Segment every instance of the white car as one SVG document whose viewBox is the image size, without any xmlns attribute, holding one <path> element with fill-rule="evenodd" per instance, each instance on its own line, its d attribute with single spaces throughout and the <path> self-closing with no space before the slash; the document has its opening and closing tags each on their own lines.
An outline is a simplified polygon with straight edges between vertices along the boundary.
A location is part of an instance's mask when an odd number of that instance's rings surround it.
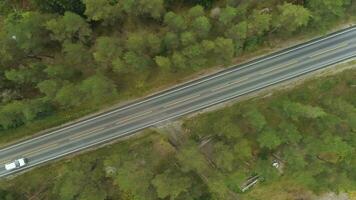
<svg viewBox="0 0 356 200">
<path fill-rule="evenodd" d="M 23 167 L 24 166 L 27 164 L 27 159 L 25 158 L 19 158 L 21 159 L 17 159 L 9 163 L 5 164 L 5 169 L 8 170 L 12 170 Z"/>
</svg>

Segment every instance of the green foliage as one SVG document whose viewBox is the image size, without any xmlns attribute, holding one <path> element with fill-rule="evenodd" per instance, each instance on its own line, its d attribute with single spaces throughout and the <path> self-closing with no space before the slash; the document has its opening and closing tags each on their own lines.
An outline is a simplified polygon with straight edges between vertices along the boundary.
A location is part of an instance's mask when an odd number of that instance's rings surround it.
<svg viewBox="0 0 356 200">
<path fill-rule="evenodd" d="M 47 29 L 52 32 L 51 36 L 53 40 L 57 40 L 61 42 L 71 42 L 80 41 L 84 43 L 90 38 L 91 34 L 91 30 L 85 20 L 80 16 L 74 13 L 70 12 L 66 12 L 65 11 L 64 16 L 60 16 L 56 19 L 49 20 L 46 25 Z"/>
<path fill-rule="evenodd" d="M 81 0 L 30 0 L 31 4 L 32 3 L 42 11 L 47 12 L 49 12 L 63 14 L 67 11 L 73 12 L 78 14 L 81 15 L 84 13 L 85 7 Z"/>
<path fill-rule="evenodd" d="M 7 33 L 7 37 L 11 38 L 15 38 L 16 44 L 19 48 L 23 50 L 27 53 L 32 53 L 37 54 L 45 51 L 47 46 L 50 41 L 48 32 L 45 28 L 45 24 L 49 17 L 49 16 L 42 14 L 38 12 L 25 12 L 21 13 L 11 13 L 5 21 L 4 27 Z"/>
<path fill-rule="evenodd" d="M 311 16 L 311 12 L 307 9 L 301 6 L 290 4 L 292 3 L 285 3 L 282 5 L 278 6 L 278 11 L 279 9 L 280 14 L 278 14 L 277 18 L 274 23 L 275 23 L 274 26 L 281 29 L 286 31 L 289 33 L 291 33 L 295 31 L 299 28 L 307 25 Z"/>
<path fill-rule="evenodd" d="M 99 102 L 104 100 L 102 99 L 109 99 L 114 97 L 118 94 L 117 93 L 115 85 L 111 80 L 104 76 L 100 74 L 97 74 L 86 79 L 81 83 L 80 88 L 80 89 L 85 96 L 86 99 L 91 100 L 95 102 Z"/>
<path fill-rule="evenodd" d="M 71 83 L 65 83 L 59 90 L 56 95 L 54 99 L 58 104 L 64 107 L 70 107 L 79 105 L 82 101 L 82 96 L 80 91 L 78 87 L 75 85 Z"/>
<path fill-rule="evenodd" d="M 179 32 L 185 30 L 187 26 L 185 19 L 181 16 L 171 11 L 169 12 L 167 12 L 164 17 L 164 22 L 171 30 L 175 32 Z"/>
<path fill-rule="evenodd" d="M 9 80 L 15 82 L 19 84 L 30 84 L 37 83 L 43 79 L 44 75 L 44 74 L 42 71 L 44 67 L 43 65 L 39 64 L 32 64 L 31 66 L 27 67 L 22 66 L 18 69 L 14 69 L 6 71 L 5 72 L 5 77 Z"/>
<path fill-rule="evenodd" d="M 282 142 L 275 130 L 271 129 L 265 129 L 267 130 L 263 130 L 258 136 L 257 140 L 259 143 L 260 147 L 264 148 L 265 147 L 271 150 L 276 149 Z"/>
<path fill-rule="evenodd" d="M 116 23 L 115 22 L 122 17 L 122 11 L 119 4 L 117 2 L 108 0 L 82 0 L 85 5 L 86 9 L 84 14 L 90 19 L 94 21 L 102 21 L 106 24 Z"/>
<path fill-rule="evenodd" d="M 102 63 L 106 65 L 110 65 L 112 61 L 120 56 L 121 56 L 122 50 L 120 47 L 120 42 L 117 38 L 102 36 L 104 37 L 101 37 L 97 38 L 95 47 L 95 51 L 93 54 L 94 58 L 97 62 Z"/>
<path fill-rule="evenodd" d="M 179 173 L 171 170 L 167 170 L 160 174 L 156 175 L 152 180 L 152 184 L 155 186 L 157 192 L 157 196 L 162 199 L 169 197 L 171 200 L 178 199 L 179 196 L 183 193 L 188 192 L 188 191 L 191 186 L 192 182 L 191 178 L 190 178 Z"/>
</svg>

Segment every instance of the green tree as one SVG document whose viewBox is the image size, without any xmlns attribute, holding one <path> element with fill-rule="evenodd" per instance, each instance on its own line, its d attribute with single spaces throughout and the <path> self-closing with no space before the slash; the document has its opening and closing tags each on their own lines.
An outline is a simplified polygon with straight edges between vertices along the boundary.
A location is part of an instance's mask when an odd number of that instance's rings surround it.
<svg viewBox="0 0 356 200">
<path fill-rule="evenodd" d="M 289 3 L 285 2 L 283 5 L 279 5 L 278 8 L 279 13 L 276 17 L 276 21 L 275 19 L 274 24 L 275 27 L 286 31 L 289 33 L 291 33 L 295 31 L 299 28 L 307 25 L 311 16 L 311 12 L 307 9 L 302 6 L 296 5 Z"/>
<path fill-rule="evenodd" d="M 214 42 L 215 43 L 215 47 L 214 51 L 216 58 L 215 62 L 216 61 L 219 64 L 227 64 L 231 62 L 234 55 L 234 45 L 232 40 L 231 39 L 227 39 L 222 37 L 218 37 Z"/>
<path fill-rule="evenodd" d="M 165 35 L 163 40 L 164 46 L 167 51 L 170 51 L 178 49 L 179 45 L 180 45 L 179 38 L 177 34 L 171 32 L 167 32 Z"/>
<path fill-rule="evenodd" d="M 175 12 L 169 11 L 171 12 L 167 12 L 164 17 L 164 22 L 170 29 L 176 33 L 179 32 L 183 31 L 187 28 L 187 24 L 185 20 L 182 16 L 179 15 L 174 13 Z"/>
<path fill-rule="evenodd" d="M 107 65 L 111 65 L 112 61 L 116 58 L 120 57 L 122 53 L 122 49 L 120 47 L 120 41 L 116 38 L 103 36 L 96 39 L 95 50 L 93 54 L 94 59 L 98 62 Z"/>
<path fill-rule="evenodd" d="M 85 7 L 81 0 L 30 0 L 30 2 L 34 4 L 34 5 L 42 11 L 56 13 L 60 14 L 64 14 L 66 11 L 70 11 L 76 13 L 80 15 L 84 13 Z"/>
<path fill-rule="evenodd" d="M 124 0 L 120 2 L 124 11 L 129 14 L 132 15 L 148 15 L 155 19 L 159 19 L 164 12 L 165 12 L 164 1 L 162 0 Z"/>
<path fill-rule="evenodd" d="M 186 31 L 188 32 L 183 32 L 180 36 L 180 40 L 182 45 L 184 46 L 188 46 L 193 44 L 196 43 L 197 40 L 195 34 L 191 32 Z"/>
<path fill-rule="evenodd" d="M 211 28 L 212 27 L 208 18 L 204 16 L 200 16 L 193 20 L 191 27 L 192 27 L 193 32 L 199 36 L 204 38 L 208 36 Z"/>
<path fill-rule="evenodd" d="M 249 35 L 255 35 L 259 36 L 270 30 L 270 28 L 272 17 L 270 14 L 264 13 L 258 10 L 254 10 L 250 16 L 248 22 L 248 27 Z"/>
<path fill-rule="evenodd" d="M 318 21 L 322 20 L 321 16 L 322 17 L 337 16 L 339 17 L 343 15 L 344 14 L 345 6 L 349 4 L 351 2 L 348 0 L 308 0 L 306 3 L 307 8 L 309 8 L 313 11 L 313 15 L 315 15 L 318 17 L 317 20 Z"/>
<path fill-rule="evenodd" d="M 282 142 L 280 138 L 276 132 L 275 130 L 271 129 L 266 129 L 262 131 L 262 132 L 258 134 L 257 139 L 258 142 L 261 148 L 265 147 L 271 150 L 276 149 Z"/>
<path fill-rule="evenodd" d="M 24 102 L 23 110 L 22 112 L 24 116 L 26 122 L 29 122 L 39 118 L 42 117 L 49 115 L 53 110 L 53 109 L 51 105 L 47 100 L 40 98 L 36 99 L 34 99 L 27 101 Z"/>
<path fill-rule="evenodd" d="M 25 118 L 22 111 L 23 111 L 24 105 L 21 101 L 14 101 L 12 102 L 7 104 L 1 107 L 0 108 L 0 126 L 4 129 L 16 128 L 16 127 L 20 126 L 25 122 Z"/>
<path fill-rule="evenodd" d="M 204 9 L 201 5 L 197 5 L 193 7 L 188 10 L 188 17 L 192 19 L 200 17 L 205 15 Z"/>
<path fill-rule="evenodd" d="M 232 171 L 234 166 L 235 157 L 229 146 L 221 142 L 217 142 L 219 143 L 214 144 L 214 151 L 213 155 L 214 157 L 214 161 L 219 169 L 223 170 L 224 171 Z"/>
<path fill-rule="evenodd" d="M 116 88 L 114 83 L 109 79 L 103 75 L 99 74 L 90 77 L 84 80 L 80 85 L 80 89 L 85 96 L 86 99 L 90 101 L 101 102 L 101 101 L 109 99 L 116 96 L 117 94 Z"/>
<path fill-rule="evenodd" d="M 52 32 L 51 36 L 53 40 L 58 40 L 56 41 L 65 42 L 63 41 L 69 42 L 80 41 L 84 43 L 89 39 L 90 39 L 92 32 L 89 26 L 85 20 L 80 16 L 74 13 L 70 12 L 66 12 L 65 11 L 64 16 L 57 17 L 56 19 L 49 20 L 46 24 L 47 29 Z"/>
<path fill-rule="evenodd" d="M 37 84 L 37 88 L 39 89 L 41 93 L 45 94 L 47 98 L 53 99 L 56 95 L 58 91 L 61 87 L 61 83 L 59 81 L 50 79 L 51 80 L 45 80 Z"/>
<path fill-rule="evenodd" d="M 86 9 L 84 14 L 90 19 L 94 21 L 101 21 L 105 24 L 112 24 L 119 20 L 122 16 L 122 10 L 119 3 L 115 2 L 116 1 L 104 0 L 82 0 L 85 5 Z"/>
<path fill-rule="evenodd" d="M 299 142 L 302 138 L 302 137 L 297 128 L 292 123 L 284 122 L 283 122 L 278 126 L 279 130 L 279 136 L 281 139 L 283 143 L 293 143 L 295 144 Z"/>
<path fill-rule="evenodd" d="M 152 181 L 152 184 L 155 186 L 157 194 L 159 198 L 164 199 L 168 197 L 172 200 L 176 199 L 183 193 L 184 193 L 188 192 L 191 186 L 192 182 L 191 178 L 187 177 L 180 173 L 168 169 L 163 172 L 163 173 L 156 175 Z"/>
<path fill-rule="evenodd" d="M 237 9 L 233 7 L 229 6 L 227 6 L 227 7 L 221 10 L 219 17 L 219 22 L 225 26 L 226 27 L 230 25 L 234 22 L 234 20 L 237 15 Z"/>
<path fill-rule="evenodd" d="M 89 51 L 87 47 L 79 43 L 69 43 L 65 42 L 63 45 L 62 50 L 63 55 L 64 53 L 64 64 L 70 66 L 71 66 L 75 69 L 87 68 L 89 66 L 87 65 L 92 65 L 92 60 L 93 62 L 92 56 Z"/>
<path fill-rule="evenodd" d="M 259 112 L 256 108 L 250 108 L 252 107 L 248 108 L 247 107 L 247 112 L 243 114 L 243 117 L 247 119 L 252 126 L 258 131 L 260 131 L 266 126 L 267 122 L 263 114 Z"/>
<path fill-rule="evenodd" d="M 54 100 L 60 105 L 64 107 L 69 107 L 78 106 L 82 101 L 82 95 L 78 87 L 75 85 L 71 83 L 65 83 L 59 90 L 56 95 Z"/>
<path fill-rule="evenodd" d="M 155 59 L 155 61 L 158 67 L 163 70 L 166 71 L 170 70 L 171 68 L 171 62 L 169 58 L 161 56 L 156 56 Z"/>
<path fill-rule="evenodd" d="M 33 54 L 37 55 L 41 53 L 46 52 L 47 48 L 46 47 L 50 44 L 50 39 L 49 34 L 45 27 L 46 22 L 51 18 L 47 15 L 36 12 L 24 12 L 22 13 L 15 13 L 11 14 L 6 18 L 4 27 L 8 35 L 8 38 L 13 38 L 16 42 L 17 46 L 28 54 L 32 55 Z"/>
<path fill-rule="evenodd" d="M 32 84 L 40 82 L 44 77 L 43 68 L 44 70 L 44 65 L 37 63 L 36 64 L 32 64 L 29 66 L 21 66 L 21 67 L 17 69 L 13 69 L 6 71 L 5 72 L 5 77 L 9 80 L 17 83 L 18 84 Z"/>
</svg>

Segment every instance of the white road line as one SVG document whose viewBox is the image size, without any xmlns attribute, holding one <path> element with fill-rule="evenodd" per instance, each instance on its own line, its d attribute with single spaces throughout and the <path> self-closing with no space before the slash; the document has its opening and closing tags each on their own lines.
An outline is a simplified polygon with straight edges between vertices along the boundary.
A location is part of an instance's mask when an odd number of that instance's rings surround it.
<svg viewBox="0 0 356 200">
<path fill-rule="evenodd" d="M 153 112 L 153 110 L 149 110 L 149 111 L 144 112 L 138 115 L 135 115 L 127 118 L 121 119 L 117 122 L 114 124 L 118 125 L 116 124 L 122 124 L 124 122 L 131 121 L 129 120 L 135 119 L 141 117 L 145 115 Z"/>
<path fill-rule="evenodd" d="M 197 95 L 188 96 L 187 98 L 181 99 L 177 101 L 164 106 L 163 108 L 168 108 L 174 105 L 187 101 L 195 98 L 201 96 L 201 94 L 197 94 Z"/>
<path fill-rule="evenodd" d="M 276 70 L 288 67 L 291 65 L 296 64 L 300 61 L 297 60 L 294 60 L 290 61 L 290 62 L 278 65 L 276 65 L 278 66 L 270 69 L 264 70 L 258 73 L 261 75 L 263 75 L 273 71 L 277 71 Z"/>
<path fill-rule="evenodd" d="M 243 77 L 235 81 L 230 82 L 218 87 L 214 88 L 209 91 L 214 92 L 215 92 L 222 89 L 230 86 L 235 84 L 243 82 L 249 79 L 251 77 L 249 76 L 245 77 Z"/>
<path fill-rule="evenodd" d="M 74 139 L 80 138 L 86 135 L 88 135 L 94 132 L 100 131 L 105 129 L 107 127 L 101 127 L 96 129 L 95 129 L 88 132 L 86 131 L 81 132 L 80 134 L 76 134 L 70 137 L 70 139 L 76 140 Z"/>
<path fill-rule="evenodd" d="M 173 93 L 208 81 L 233 72 L 238 71 L 253 65 L 284 55 L 289 53 L 312 45 L 323 41 L 355 30 L 356 26 L 348 29 L 335 34 L 330 35 L 326 37 L 315 40 L 315 41 L 300 45 L 299 47 L 293 48 L 289 50 L 281 52 L 275 55 L 267 57 L 245 65 L 241 67 L 225 71 L 225 72 L 211 76 L 210 74 L 205 77 L 212 76 L 208 78 L 201 77 L 202 80 L 189 84 L 191 82 L 182 83 L 188 85 L 174 89 L 174 86 L 171 91 L 165 90 L 168 92 L 162 91 L 158 96 L 149 97 L 145 100 L 128 105 L 95 117 L 87 119 L 82 121 L 68 126 L 37 137 L 15 144 L 7 147 L 0 150 L 0 152 L 28 143 L 34 140 L 38 140 L 39 139 L 56 133 L 62 131 L 75 127 L 100 118 L 104 117 L 123 110 L 142 104 L 147 102 Z M 237 65 L 232 65 L 227 67 L 227 69 L 234 67 Z"/>
<path fill-rule="evenodd" d="M 334 51 L 334 50 L 342 48 L 347 46 L 350 44 L 347 42 L 346 42 L 342 43 L 342 44 L 330 49 L 320 51 L 316 53 L 311 55 L 312 56 L 308 56 L 311 58 L 321 56 L 321 55 L 326 53 L 329 52 Z"/>
</svg>

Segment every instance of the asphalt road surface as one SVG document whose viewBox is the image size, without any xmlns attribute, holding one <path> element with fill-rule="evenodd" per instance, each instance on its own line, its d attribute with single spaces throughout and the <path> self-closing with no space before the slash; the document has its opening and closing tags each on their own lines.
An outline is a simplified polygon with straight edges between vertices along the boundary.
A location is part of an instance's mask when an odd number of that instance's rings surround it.
<svg viewBox="0 0 356 200">
<path fill-rule="evenodd" d="M 182 85 L 147 98 L 143 100 L 91 118 L 40 136 L 0 149 L 0 178 L 64 156 L 96 145 L 111 141 L 117 138 L 133 134 L 138 131 L 165 121 L 175 119 L 179 117 L 232 99 L 296 77 L 301 76 L 313 71 L 356 57 L 356 26 L 335 33 L 270 55 L 226 70 Z M 28 158 L 29 162 L 27 166 L 13 171 L 5 171 L 4 164 L 14 159 L 22 157 Z"/>
</svg>

